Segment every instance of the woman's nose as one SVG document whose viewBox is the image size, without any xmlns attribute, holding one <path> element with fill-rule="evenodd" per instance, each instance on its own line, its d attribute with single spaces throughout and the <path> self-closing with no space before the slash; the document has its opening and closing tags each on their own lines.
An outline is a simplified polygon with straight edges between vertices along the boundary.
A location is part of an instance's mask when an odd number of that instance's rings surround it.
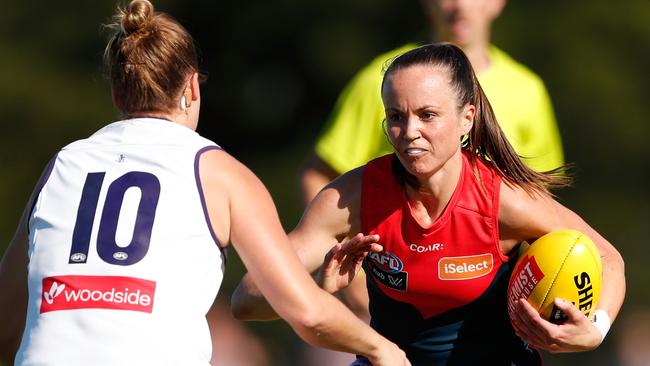
<svg viewBox="0 0 650 366">
<path fill-rule="evenodd" d="M 417 116 L 409 116 L 405 122 L 404 129 L 404 137 L 409 140 L 415 140 L 421 136 L 420 130 L 421 124 Z"/>
</svg>

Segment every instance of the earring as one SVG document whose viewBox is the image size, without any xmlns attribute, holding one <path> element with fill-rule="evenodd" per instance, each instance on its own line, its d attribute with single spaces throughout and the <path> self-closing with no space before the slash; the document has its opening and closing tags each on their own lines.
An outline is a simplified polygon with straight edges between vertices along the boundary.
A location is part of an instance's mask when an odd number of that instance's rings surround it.
<svg viewBox="0 0 650 366">
<path fill-rule="evenodd" d="M 186 111 L 187 107 L 187 100 L 184 94 L 181 99 L 181 109 L 184 111 Z"/>
</svg>

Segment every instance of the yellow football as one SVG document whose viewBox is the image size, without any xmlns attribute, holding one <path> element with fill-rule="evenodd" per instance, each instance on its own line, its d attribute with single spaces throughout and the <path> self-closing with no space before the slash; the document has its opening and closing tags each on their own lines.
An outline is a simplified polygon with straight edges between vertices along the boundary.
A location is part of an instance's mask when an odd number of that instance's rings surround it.
<svg viewBox="0 0 650 366">
<path fill-rule="evenodd" d="M 570 301 L 590 319 L 595 310 L 600 295 L 602 280 L 602 266 L 599 252 L 589 237 L 577 230 L 558 230 L 542 236 L 525 249 L 516 263 L 510 278 L 508 289 L 508 311 L 512 320 L 515 300 L 524 298 L 537 309 L 543 318 L 558 325 L 567 318 L 561 311 L 554 306 L 554 299 L 558 297 Z"/>
</svg>

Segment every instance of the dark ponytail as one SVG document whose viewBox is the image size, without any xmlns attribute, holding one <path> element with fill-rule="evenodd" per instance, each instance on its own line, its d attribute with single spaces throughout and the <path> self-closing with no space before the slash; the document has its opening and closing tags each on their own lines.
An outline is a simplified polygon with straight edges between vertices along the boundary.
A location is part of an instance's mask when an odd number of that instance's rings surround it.
<svg viewBox="0 0 650 366">
<path fill-rule="evenodd" d="M 566 174 L 567 165 L 545 172 L 538 172 L 526 166 L 510 144 L 498 123 L 491 106 L 483 91 L 467 57 L 459 47 L 449 43 L 441 43 L 425 45 L 409 51 L 394 59 L 386 69 L 382 85 L 382 89 L 387 78 L 395 71 L 416 65 L 427 65 L 443 67 L 449 71 L 452 87 L 456 91 L 459 111 L 467 104 L 475 105 L 476 111 L 472 128 L 467 137 L 462 140 L 461 145 L 462 149 L 468 151 L 471 162 L 475 165 L 475 159 L 480 159 L 497 170 L 507 184 L 520 186 L 527 191 L 540 190 L 547 192 L 551 189 L 565 187 L 571 185 L 571 179 Z M 398 175 L 400 181 L 410 184 L 416 180 L 402 167 L 398 167 L 394 164 L 393 169 Z"/>
</svg>

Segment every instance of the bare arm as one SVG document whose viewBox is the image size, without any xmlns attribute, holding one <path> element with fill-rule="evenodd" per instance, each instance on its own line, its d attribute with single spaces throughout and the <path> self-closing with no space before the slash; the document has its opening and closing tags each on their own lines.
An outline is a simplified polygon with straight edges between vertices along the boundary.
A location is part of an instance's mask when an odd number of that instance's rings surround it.
<svg viewBox="0 0 650 366">
<path fill-rule="evenodd" d="M 307 208 L 299 224 L 289 235 L 292 246 L 308 271 L 312 272 L 320 267 L 327 252 L 342 239 L 359 230 L 358 215 L 360 196 L 361 169 L 357 169 L 338 178 L 321 191 Z M 233 294 L 231 303 L 233 314 L 236 318 L 244 320 L 269 320 L 277 317 L 270 308 L 249 274 L 246 274 Z"/>
<path fill-rule="evenodd" d="M 221 242 L 232 242 L 254 281 L 264 296 L 281 317 L 285 319 L 304 340 L 314 345 L 341 351 L 361 354 L 382 365 L 396 364 L 401 365 L 408 364 L 402 351 L 359 320 L 336 299 L 316 286 L 289 244 L 270 196 L 262 184 L 253 173 L 223 151 L 212 150 L 203 154 L 200 160 L 200 176 L 212 223 L 216 234 Z M 228 221 L 223 218 L 225 211 L 230 213 Z M 220 216 L 211 214 L 220 211 Z"/>
<path fill-rule="evenodd" d="M 337 177 L 339 173 L 315 153 L 312 153 L 303 170 L 301 177 L 301 183 L 304 205 L 308 205 L 311 201 L 326 185 Z M 360 271 L 349 286 L 339 291 L 338 296 L 357 316 L 367 322 L 370 320 L 368 305 L 368 295 L 366 287 L 365 272 Z"/>
<path fill-rule="evenodd" d="M 13 364 L 15 354 L 18 349 L 24 329 L 27 309 L 28 297 L 27 277 L 28 273 L 28 231 L 29 217 L 33 204 L 42 188 L 48 175 L 50 166 L 54 161 L 52 160 L 39 179 L 24 209 L 13 237 L 0 262 L 0 308 L 0 355 L 0 363 Z"/>
<path fill-rule="evenodd" d="M 606 311 L 612 321 L 616 318 L 624 300 L 625 292 L 625 284 L 624 263 L 620 254 L 613 245 L 590 226 L 578 215 L 545 194 L 539 193 L 532 197 L 519 188 L 514 189 L 502 183 L 499 222 L 502 247 L 505 252 L 511 251 L 516 243 L 526 240 L 533 240 L 549 232 L 562 229 L 573 229 L 582 232 L 591 238 L 598 249 L 603 263 L 603 283 L 598 308 Z M 547 345 L 543 347 L 551 352 L 578 351 L 592 349 L 598 346 L 601 341 L 598 331 L 588 322 L 581 324 L 585 328 L 572 330 L 574 334 L 561 333 L 562 327 L 540 322 L 541 317 L 537 317 L 533 320 L 538 327 L 542 323 L 544 331 L 540 337 Z M 577 316 L 575 320 L 583 320 L 584 316 Z M 571 306 L 566 310 L 573 310 Z"/>
<path fill-rule="evenodd" d="M 0 362 L 8 365 L 12 363 L 20 342 L 21 336 L 24 329 L 28 297 L 27 282 L 28 248 L 27 217 L 30 204 L 25 209 L 14 235 L 0 263 L 0 291 L 3 295 L 0 298 L 0 335 Z"/>
</svg>

